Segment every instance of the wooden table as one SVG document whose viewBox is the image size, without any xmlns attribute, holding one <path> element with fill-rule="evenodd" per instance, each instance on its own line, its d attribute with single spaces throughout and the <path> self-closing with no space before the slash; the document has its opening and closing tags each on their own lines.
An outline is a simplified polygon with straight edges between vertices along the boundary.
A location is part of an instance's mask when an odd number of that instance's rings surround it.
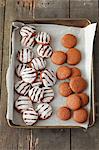
<svg viewBox="0 0 99 150">
<path fill-rule="evenodd" d="M 34 130 L 26 129 L 15 129 L 11 128 L 8 126 L 5 118 L 6 112 L 7 95 L 6 88 L 5 78 L 7 69 L 8 68 L 9 42 L 10 26 L 12 21 L 17 19 L 18 20 L 22 20 L 20 19 L 26 20 L 33 19 L 34 14 L 32 13 L 34 12 L 29 12 L 29 9 L 25 7 L 19 6 L 16 1 L 17 0 L 0 0 L 0 84 L 0 98 L 1 96 L 0 105 L 0 150 L 98 150 L 99 148 L 99 120 L 98 116 L 99 108 L 97 108 L 97 117 L 95 125 L 86 132 L 85 132 L 81 129 L 32 129 Z M 98 22 L 99 17 L 99 13 L 98 11 L 99 9 L 98 0 L 36 0 L 36 4 L 35 15 L 36 18 L 45 18 L 43 17 L 54 18 L 62 17 L 69 18 L 80 18 L 80 17 L 89 19 L 93 22 Z M 96 99 L 98 102 L 99 92 L 99 28 L 97 28 L 97 31 L 94 46 L 94 61 L 95 83 L 95 91 Z"/>
</svg>

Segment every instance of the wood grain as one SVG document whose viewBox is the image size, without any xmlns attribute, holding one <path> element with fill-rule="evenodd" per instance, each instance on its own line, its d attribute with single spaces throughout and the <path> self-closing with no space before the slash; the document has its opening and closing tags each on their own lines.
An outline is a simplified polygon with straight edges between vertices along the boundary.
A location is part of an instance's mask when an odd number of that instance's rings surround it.
<svg viewBox="0 0 99 150">
<path fill-rule="evenodd" d="M 69 16 L 69 0 L 60 0 L 62 1 L 58 0 L 45 0 L 47 1 L 43 0 L 35 0 L 35 12 L 34 10 L 35 15 L 34 13 L 35 18 L 68 18 Z"/>
<path fill-rule="evenodd" d="M 97 21 L 98 17 L 98 0 L 70 0 L 70 17 L 73 18 L 86 18 L 90 20 L 91 18 L 91 21 Z"/>
</svg>

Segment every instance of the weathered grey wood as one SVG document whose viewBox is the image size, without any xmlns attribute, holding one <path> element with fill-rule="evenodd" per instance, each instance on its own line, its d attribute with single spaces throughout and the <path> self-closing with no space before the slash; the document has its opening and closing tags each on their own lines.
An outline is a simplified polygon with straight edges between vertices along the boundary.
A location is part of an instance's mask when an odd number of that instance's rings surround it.
<svg viewBox="0 0 99 150">
<path fill-rule="evenodd" d="M 95 125 L 86 132 L 82 132 L 84 131 L 81 129 L 71 129 L 71 150 L 89 150 L 87 149 L 94 150 L 98 150 L 99 148 L 99 117 L 96 121 Z M 77 17 L 81 18 L 82 17 L 87 18 L 94 22 L 99 20 L 98 12 L 98 0 L 88 0 L 84 1 L 78 0 L 70 0 L 70 17 Z M 94 63 L 95 81 L 95 91 L 96 99 L 99 103 L 98 99 L 99 95 L 98 88 L 99 90 L 99 78 L 98 80 L 99 72 L 99 49 L 98 51 L 99 44 L 99 40 L 98 42 L 99 36 L 99 29 L 98 27 L 95 40 L 94 49 Z M 99 113 L 99 109 L 97 109 L 98 114 Z"/>
<path fill-rule="evenodd" d="M 2 59 L 3 45 L 3 35 L 4 27 L 3 29 L 4 21 L 4 10 L 5 4 L 2 0 L 0 3 L 0 84 L 1 82 L 1 78 L 2 64 Z M 1 94 L 1 83 L 0 85 L 0 96 Z"/>
<path fill-rule="evenodd" d="M 91 19 L 91 21 L 97 21 L 98 17 L 98 0 L 70 0 L 70 17 L 73 18 L 84 18 Z"/>
<path fill-rule="evenodd" d="M 58 0 L 35 0 L 35 17 L 38 18 L 68 18 L 69 16 L 69 0 L 60 0 L 62 1 Z"/>
</svg>

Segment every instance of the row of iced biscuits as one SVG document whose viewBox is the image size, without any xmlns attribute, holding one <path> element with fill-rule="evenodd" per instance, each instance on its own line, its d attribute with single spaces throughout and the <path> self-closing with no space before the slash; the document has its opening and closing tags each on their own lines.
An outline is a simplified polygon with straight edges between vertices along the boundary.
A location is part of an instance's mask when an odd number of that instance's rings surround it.
<svg viewBox="0 0 99 150">
<path fill-rule="evenodd" d="M 16 92 L 20 95 L 16 101 L 15 102 L 15 107 L 18 112 L 22 113 L 23 119 L 27 126 L 28 125 L 33 125 L 39 119 L 46 119 L 51 116 L 52 112 L 52 107 L 47 103 L 49 103 L 53 100 L 54 96 L 54 92 L 52 88 L 51 88 L 56 82 L 56 76 L 53 71 L 49 69 L 45 69 L 46 67 L 46 60 L 43 58 L 49 58 L 52 54 L 52 49 L 49 44 L 50 40 L 50 37 L 48 33 L 42 32 L 36 33 L 36 28 L 32 26 L 28 25 L 21 27 L 20 33 L 22 37 L 21 43 L 24 48 L 22 50 L 18 51 L 17 58 L 20 63 L 16 68 L 16 75 L 22 79 L 23 80 L 19 81 L 15 84 L 15 88 Z M 39 45 L 37 49 L 37 54 L 40 56 L 34 58 L 34 54 L 32 50 L 34 46 L 37 42 Z M 38 104 L 35 110 L 34 111 L 33 104 L 33 103 L 37 103 Z"/>
</svg>

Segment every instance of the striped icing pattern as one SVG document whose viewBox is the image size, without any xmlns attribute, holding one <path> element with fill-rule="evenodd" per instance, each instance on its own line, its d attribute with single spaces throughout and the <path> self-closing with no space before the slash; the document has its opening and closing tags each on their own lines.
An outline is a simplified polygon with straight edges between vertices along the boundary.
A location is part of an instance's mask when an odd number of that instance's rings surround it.
<svg viewBox="0 0 99 150">
<path fill-rule="evenodd" d="M 31 48 L 31 49 L 34 47 L 35 43 L 35 37 L 33 36 L 29 36 L 31 35 L 22 37 L 21 43 L 23 47 Z"/>
<path fill-rule="evenodd" d="M 38 75 L 37 76 L 36 81 L 31 84 L 32 87 L 39 86 L 39 87 L 43 85 L 43 84 L 40 78 L 40 73 L 42 72 L 38 71 Z"/>
<path fill-rule="evenodd" d="M 42 103 L 38 104 L 38 105 L 36 109 L 37 113 L 38 112 L 40 120 L 41 119 L 46 119 L 50 117 L 52 113 L 52 107 L 47 103 Z"/>
<path fill-rule="evenodd" d="M 44 98 L 43 96 L 42 102 L 47 103 L 49 103 L 53 100 L 54 96 L 54 92 L 52 88 L 48 87 L 43 87 L 44 93 Z"/>
<path fill-rule="evenodd" d="M 25 64 L 18 64 L 15 71 L 16 71 L 17 76 L 20 77 L 21 77 L 21 73 L 23 69 L 27 68 L 27 65 Z"/>
<path fill-rule="evenodd" d="M 50 41 L 50 35 L 48 33 L 44 32 L 39 32 L 36 37 L 36 40 L 38 44 L 40 44 L 44 45 L 49 43 Z"/>
<path fill-rule="evenodd" d="M 28 63 L 32 60 L 34 55 L 32 51 L 30 50 L 32 49 L 25 48 L 19 51 L 18 52 L 18 56 L 17 54 L 18 60 L 22 63 Z"/>
<path fill-rule="evenodd" d="M 36 123 L 38 119 L 38 113 L 36 112 L 35 111 L 33 108 L 29 108 L 23 112 L 23 120 L 26 125 L 32 125 Z"/>
<path fill-rule="evenodd" d="M 28 93 L 30 88 L 30 84 L 26 83 L 22 80 L 20 81 L 18 81 L 15 85 L 15 89 L 18 94 L 23 95 L 27 95 L 27 93 Z"/>
<path fill-rule="evenodd" d="M 51 56 L 53 51 L 52 50 L 51 46 L 47 45 L 42 45 L 40 44 L 37 49 L 37 51 L 38 55 L 42 57 L 43 58 L 49 58 Z"/>
<path fill-rule="evenodd" d="M 18 112 L 23 113 L 23 111 L 24 111 L 29 108 L 34 106 L 32 106 L 32 103 L 29 97 L 25 96 L 19 96 L 17 100 L 15 102 L 15 107 Z"/>
<path fill-rule="evenodd" d="M 40 103 L 43 98 L 44 94 L 44 93 L 43 89 L 38 87 L 39 86 L 36 86 L 29 91 L 29 96 L 33 102 L 35 102 Z"/>
<path fill-rule="evenodd" d="M 38 71 L 39 70 L 43 70 L 46 66 L 46 61 L 42 59 L 44 58 L 40 57 L 37 57 L 33 59 L 30 64 L 32 65 L 30 66 Z"/>
<path fill-rule="evenodd" d="M 20 31 L 21 36 L 25 37 L 24 36 L 32 35 L 36 33 L 36 28 L 34 26 L 30 25 L 26 25 L 22 27 Z"/>
<path fill-rule="evenodd" d="M 42 70 L 41 76 L 43 84 L 45 87 L 52 87 L 56 82 L 56 75 L 55 74 L 52 70 L 46 69 L 43 71 Z"/>
<path fill-rule="evenodd" d="M 31 68 L 26 68 L 22 70 L 21 75 L 23 81 L 27 83 L 31 83 L 30 84 L 34 82 L 35 81 L 37 77 L 37 73 L 35 69 Z"/>
</svg>

